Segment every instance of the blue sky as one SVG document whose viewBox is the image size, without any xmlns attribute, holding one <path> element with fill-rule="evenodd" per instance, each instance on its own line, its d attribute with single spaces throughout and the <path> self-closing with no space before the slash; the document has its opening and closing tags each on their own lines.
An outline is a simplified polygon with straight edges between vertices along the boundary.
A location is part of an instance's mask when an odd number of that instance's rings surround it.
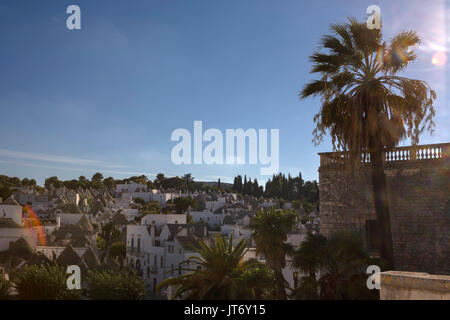
<svg viewBox="0 0 450 320">
<path fill-rule="evenodd" d="M 77 178 L 81 175 L 89 176 L 98 171 L 118 179 L 137 174 L 155 174 L 162 172 L 169 176 L 191 173 L 198 180 L 214 180 L 231 181 L 236 174 L 246 174 L 263 182 L 267 177 L 259 176 L 259 165 L 173 165 L 170 159 L 170 152 L 175 143 L 170 141 L 172 130 L 184 127 L 192 132 L 194 120 L 201 120 L 205 129 L 263 128 L 280 130 L 280 171 L 296 175 L 300 170 L 306 179 L 318 179 L 319 152 L 332 150 L 328 139 L 318 147 L 312 144 L 313 116 L 319 109 L 320 99 L 298 100 L 297 93 L 312 78 L 308 58 L 331 23 L 344 22 L 348 15 L 364 20 L 367 6 L 378 3 L 382 11 L 385 38 L 403 30 L 416 29 L 424 41 L 419 51 L 419 59 L 406 74 L 426 80 L 438 93 L 435 136 L 423 136 L 422 143 L 450 142 L 450 114 L 446 95 L 448 64 L 438 66 L 432 63 L 433 54 L 448 50 L 448 23 L 445 19 L 448 6 L 444 0 L 422 1 L 413 0 L 385 1 L 325 1 L 271 0 L 114 1 L 48 0 L 44 1 L 4 0 L 0 3 L 0 173 L 20 177 L 35 177 L 41 184 L 46 177 L 56 175 L 62 179 Z M 66 9 L 71 3 L 81 6 L 82 30 L 69 31 L 66 27 Z"/>
</svg>

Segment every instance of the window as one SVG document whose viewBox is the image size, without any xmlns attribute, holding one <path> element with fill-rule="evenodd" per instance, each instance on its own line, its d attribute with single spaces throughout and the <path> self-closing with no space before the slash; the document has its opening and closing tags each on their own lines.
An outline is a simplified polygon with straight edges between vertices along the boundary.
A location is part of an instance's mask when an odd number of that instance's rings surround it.
<svg viewBox="0 0 450 320">
<path fill-rule="evenodd" d="M 161 256 L 160 259 L 160 267 L 163 268 L 163 256 Z"/>
<path fill-rule="evenodd" d="M 157 255 L 155 255 L 154 258 L 154 265 L 156 268 L 157 264 Z"/>
<path fill-rule="evenodd" d="M 179 265 L 178 268 L 178 275 L 181 275 L 181 265 Z"/>
<path fill-rule="evenodd" d="M 134 247 L 134 238 L 131 238 L 131 248 L 133 251 Z"/>
<path fill-rule="evenodd" d="M 201 266 L 197 266 L 196 270 L 197 268 L 197 271 L 199 271 L 201 270 Z"/>
<path fill-rule="evenodd" d="M 170 271 L 172 276 L 174 270 L 174 266 L 175 265 L 171 264 L 171 270 Z"/>
<path fill-rule="evenodd" d="M 140 252 L 140 240 L 142 239 L 137 239 L 137 251 Z"/>
</svg>

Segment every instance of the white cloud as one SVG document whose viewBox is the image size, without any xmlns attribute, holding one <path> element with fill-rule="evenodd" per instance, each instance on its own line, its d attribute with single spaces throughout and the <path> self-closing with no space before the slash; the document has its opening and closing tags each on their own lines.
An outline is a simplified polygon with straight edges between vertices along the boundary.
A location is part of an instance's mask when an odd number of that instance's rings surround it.
<svg viewBox="0 0 450 320">
<path fill-rule="evenodd" d="M 30 160 L 51 162 L 67 164 L 86 165 L 95 165 L 104 167 L 109 168 L 127 168 L 127 166 L 118 165 L 112 164 L 108 164 L 101 161 L 81 158 L 56 155 L 37 153 L 9 150 L 0 148 L 0 156 L 11 158 L 24 159 Z"/>
<path fill-rule="evenodd" d="M 93 168 L 82 168 L 68 167 L 64 167 L 49 165 L 38 164 L 25 162 L 10 161 L 4 160 L 0 160 L 0 163 L 8 163 L 16 165 L 23 166 L 39 168 L 43 168 L 55 170 L 73 171 L 86 172 L 90 172 L 94 173 L 97 172 L 114 174 L 121 175 L 126 175 L 131 176 L 129 175 L 137 176 L 141 175 L 152 176 L 156 176 L 155 174 L 136 171 L 125 171 L 105 169 Z"/>
</svg>

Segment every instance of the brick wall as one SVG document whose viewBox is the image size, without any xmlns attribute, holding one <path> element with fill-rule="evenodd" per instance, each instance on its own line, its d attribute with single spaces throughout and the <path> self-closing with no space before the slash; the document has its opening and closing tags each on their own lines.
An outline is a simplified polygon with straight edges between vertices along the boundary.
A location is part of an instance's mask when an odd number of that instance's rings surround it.
<svg viewBox="0 0 450 320">
<path fill-rule="evenodd" d="M 386 162 L 385 169 L 387 179 L 396 270 L 423 272 L 438 274 L 450 274 L 450 162 L 448 156 L 438 159 L 399 161 Z M 370 164 L 363 164 L 359 170 L 353 171 L 344 169 L 341 165 L 321 165 L 319 172 L 320 204 L 320 231 L 326 236 L 340 230 L 359 230 L 366 236 L 366 220 L 375 220 L 376 216 L 374 208 L 370 174 L 371 168 Z"/>
</svg>

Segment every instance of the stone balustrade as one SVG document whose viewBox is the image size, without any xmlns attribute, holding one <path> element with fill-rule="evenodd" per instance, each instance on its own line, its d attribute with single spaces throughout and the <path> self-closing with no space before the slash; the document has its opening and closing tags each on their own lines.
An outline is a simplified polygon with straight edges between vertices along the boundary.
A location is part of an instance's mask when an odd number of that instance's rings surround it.
<svg viewBox="0 0 450 320">
<path fill-rule="evenodd" d="M 383 152 L 383 158 L 386 163 L 393 162 L 418 161 L 444 159 L 449 157 L 450 153 L 450 143 L 445 143 L 441 144 L 435 144 L 411 146 L 397 147 Z M 325 153 L 319 153 L 320 157 L 320 164 L 321 168 L 341 166 L 348 157 L 348 153 L 338 152 L 327 152 Z M 366 153 L 361 153 L 361 164 L 370 164 L 370 154 Z"/>
</svg>

